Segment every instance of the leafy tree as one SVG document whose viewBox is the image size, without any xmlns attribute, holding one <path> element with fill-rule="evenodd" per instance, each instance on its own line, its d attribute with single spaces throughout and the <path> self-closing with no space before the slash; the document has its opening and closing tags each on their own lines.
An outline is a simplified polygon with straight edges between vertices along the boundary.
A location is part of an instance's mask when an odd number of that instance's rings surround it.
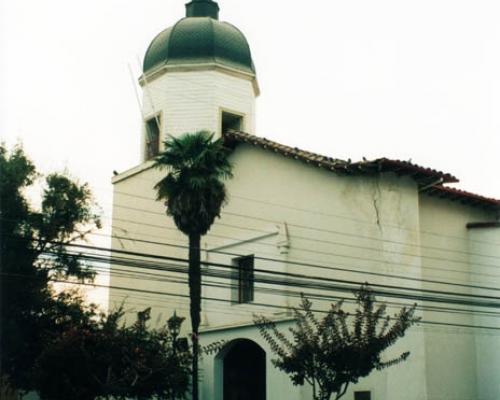
<svg viewBox="0 0 500 400">
<path fill-rule="evenodd" d="M 410 352 L 403 352 L 399 357 L 383 362 L 381 358 L 383 352 L 405 334 L 406 330 L 420 319 L 414 317 L 415 305 L 409 308 L 402 308 L 395 317 L 386 316 L 386 305 L 375 306 L 375 298 L 369 287 L 364 284 L 356 294 L 357 308 L 353 315 L 342 310 L 342 301 L 333 304 L 322 320 L 318 320 L 312 311 L 312 303 L 302 295 L 301 309 L 294 309 L 296 326 L 290 328 L 292 340 L 278 330 L 275 323 L 263 316 L 255 316 L 254 321 L 263 337 L 269 344 L 277 358 L 272 361 L 275 366 L 289 375 L 294 385 L 302 385 L 306 382 L 312 386 L 314 400 L 330 400 L 332 396 L 337 400 L 345 394 L 350 383 L 357 383 L 359 378 L 367 376 L 375 369 L 380 370 L 397 364 L 407 359 Z M 348 320 L 349 316 L 353 318 L 352 327 Z"/>
<path fill-rule="evenodd" d="M 11 386 L 20 390 L 28 391 L 33 389 L 31 377 L 33 361 L 43 349 L 45 332 L 60 332 L 71 318 L 81 319 L 84 313 L 79 303 L 71 300 L 71 296 L 63 294 L 56 296 L 49 283 L 50 279 L 63 278 L 91 279 L 93 275 L 89 268 L 80 262 L 78 256 L 67 251 L 64 245 L 85 237 L 89 230 L 100 225 L 90 190 L 86 184 L 81 185 L 73 181 L 65 174 L 51 174 L 46 177 L 40 207 L 36 210 L 28 201 L 25 192 L 34 185 L 39 177 L 34 165 L 25 155 L 21 147 L 17 146 L 9 153 L 2 143 L 0 149 L 0 330 L 1 374 L 9 380 Z M 67 318 L 53 318 L 62 309 L 69 313 Z"/>
<path fill-rule="evenodd" d="M 165 199 L 167 207 L 166 211 L 167 215 L 172 216 L 176 225 L 189 239 L 189 272 L 190 312 L 193 336 L 193 366 L 192 371 L 193 399 L 198 399 L 198 330 L 200 322 L 201 296 L 200 239 L 208 232 L 216 217 L 220 216 L 221 209 L 225 202 L 227 197 L 223 180 L 232 176 L 231 166 L 228 160 L 228 151 L 223 146 L 222 139 L 213 141 L 213 135 L 205 131 L 185 134 L 179 138 L 171 137 L 164 142 L 165 150 L 156 158 L 155 167 L 168 170 L 168 174 L 155 185 L 158 200 Z"/>
<path fill-rule="evenodd" d="M 175 394 L 184 395 L 188 387 L 190 358 L 188 348 L 174 347 L 174 334 L 170 324 L 168 329 L 147 331 L 146 324 L 150 317 L 148 309 L 139 314 L 136 323 L 128 327 L 119 324 L 124 309 L 115 310 L 108 315 L 100 314 L 95 305 L 86 305 L 75 290 L 55 291 L 51 284 L 53 280 L 91 281 L 94 275 L 89 265 L 83 264 L 81 255 L 68 249 L 68 244 L 84 239 L 89 232 L 100 225 L 91 193 L 87 185 L 78 184 L 64 174 L 51 174 L 46 177 L 39 208 L 35 208 L 27 199 L 26 192 L 36 184 L 40 176 L 19 145 L 9 152 L 2 143 L 0 150 L 0 352 L 1 359 L 0 393 L 38 391 L 45 400 L 67 399 L 145 398 L 176 399 Z"/>
<path fill-rule="evenodd" d="M 139 312 L 135 323 L 129 326 L 120 325 L 120 320 L 123 315 L 123 307 L 109 314 L 87 320 L 84 325 L 67 330 L 44 350 L 37 361 L 35 371 L 36 386 L 42 400 L 63 400 L 70 399 L 79 400 L 112 399 L 120 400 L 131 399 L 151 399 L 168 400 L 183 398 L 188 391 L 191 359 L 190 351 L 187 346 L 181 347 L 176 337 L 176 331 L 170 328 L 170 321 L 177 319 L 179 329 L 183 318 L 171 317 L 167 327 L 157 330 L 147 329 L 147 323 L 150 318 L 150 309 Z"/>
</svg>

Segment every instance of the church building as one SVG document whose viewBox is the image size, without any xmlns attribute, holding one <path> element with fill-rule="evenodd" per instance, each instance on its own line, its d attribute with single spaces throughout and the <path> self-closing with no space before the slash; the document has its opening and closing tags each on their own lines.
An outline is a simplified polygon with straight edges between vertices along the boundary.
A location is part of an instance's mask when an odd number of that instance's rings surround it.
<svg viewBox="0 0 500 400">
<path fill-rule="evenodd" d="M 139 82 L 143 91 L 143 126 L 141 136 L 142 163 L 114 176 L 112 250 L 126 251 L 138 261 L 132 266 L 117 262 L 111 266 L 110 308 L 126 300 L 126 309 L 152 307 L 153 323 L 163 324 L 174 312 L 186 318 L 182 335 L 189 335 L 189 292 L 187 282 L 187 239 L 176 227 L 153 188 L 165 173 L 152 167 L 166 137 L 204 130 L 212 132 L 230 148 L 234 177 L 226 183 L 230 199 L 207 235 L 202 238 L 202 309 L 200 340 L 202 347 L 224 340 L 224 346 L 214 353 L 204 355 L 200 363 L 200 398 L 204 400 L 312 400 L 311 387 L 294 386 L 288 376 L 274 367 L 272 351 L 253 324 L 253 315 L 264 315 L 274 320 L 285 333 L 293 323 L 291 308 L 297 306 L 302 292 L 312 301 L 316 310 L 327 310 L 331 303 L 344 298 L 347 309 L 353 305 L 353 291 L 366 281 L 376 289 L 377 300 L 387 302 L 389 313 L 414 303 L 422 320 L 387 352 L 387 358 L 410 350 L 410 358 L 398 366 L 375 372 L 351 386 L 343 398 L 351 400 L 500 400 L 500 295 L 500 201 L 449 187 L 459 180 L 451 174 L 396 159 L 348 161 L 317 154 L 266 139 L 266 132 L 255 132 L 256 102 L 260 90 L 250 47 L 243 33 L 236 27 L 219 19 L 219 5 L 211 0 L 193 0 L 186 5 L 186 16 L 157 35 L 147 49 Z M 133 272 L 139 279 L 132 279 L 124 271 Z"/>
</svg>

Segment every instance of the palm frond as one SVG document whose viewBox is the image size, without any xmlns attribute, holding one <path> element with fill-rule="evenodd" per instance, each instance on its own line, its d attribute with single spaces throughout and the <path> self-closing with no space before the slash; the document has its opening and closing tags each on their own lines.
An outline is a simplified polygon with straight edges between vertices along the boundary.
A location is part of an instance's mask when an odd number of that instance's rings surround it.
<svg viewBox="0 0 500 400">
<path fill-rule="evenodd" d="M 185 134 L 177 138 L 171 136 L 164 142 L 165 150 L 155 159 L 155 168 L 167 169 L 167 175 L 155 185 L 158 199 L 167 200 L 167 214 L 172 216 L 178 228 L 186 234 L 193 233 L 205 234 L 213 223 L 214 219 L 220 215 L 221 208 L 226 203 L 227 195 L 223 181 L 232 177 L 232 167 L 228 159 L 229 153 L 220 139 L 214 141 L 213 134 L 207 131 Z"/>
</svg>

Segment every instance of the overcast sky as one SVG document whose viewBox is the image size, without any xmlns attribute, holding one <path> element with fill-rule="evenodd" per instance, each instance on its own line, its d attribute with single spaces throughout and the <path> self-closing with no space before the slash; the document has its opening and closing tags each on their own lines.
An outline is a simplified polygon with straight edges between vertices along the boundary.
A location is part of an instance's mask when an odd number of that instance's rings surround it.
<svg viewBox="0 0 500 400">
<path fill-rule="evenodd" d="M 221 19 L 232 23 L 242 30 L 250 43 L 262 93 L 257 103 L 257 135 L 338 158 L 387 157 L 407 160 L 454 174 L 461 180 L 460 188 L 500 199 L 500 1 L 422 0 L 418 1 L 396 0 L 307 0 L 219 0 Z M 140 114 L 128 66 L 139 76 L 139 61 L 154 35 L 184 16 L 184 0 L 44 0 L 0 0 L 0 113 L 0 137 L 9 144 L 21 139 L 27 151 L 43 171 L 66 168 L 83 181 L 90 182 L 106 214 L 110 214 L 112 170 L 122 171 L 139 163 Z"/>
</svg>

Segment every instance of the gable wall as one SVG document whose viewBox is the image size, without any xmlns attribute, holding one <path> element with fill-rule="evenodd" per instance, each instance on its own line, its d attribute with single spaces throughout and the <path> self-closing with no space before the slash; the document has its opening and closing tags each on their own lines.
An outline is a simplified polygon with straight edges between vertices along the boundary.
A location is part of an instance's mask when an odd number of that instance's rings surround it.
<svg viewBox="0 0 500 400">
<path fill-rule="evenodd" d="M 331 279 L 420 288 L 422 284 L 420 278 L 446 278 L 451 280 L 459 277 L 432 268 L 456 268 L 457 261 L 435 260 L 444 256 L 429 247 L 443 247 L 457 250 L 471 245 L 467 237 L 470 233 L 463 229 L 465 222 L 488 217 L 467 207 L 457 207 L 449 202 L 418 195 L 417 187 L 411 179 L 388 174 L 378 177 L 356 177 L 340 176 L 242 143 L 232 154 L 235 176 L 227 185 L 230 197 L 221 217 L 202 241 L 203 259 L 216 264 L 207 268 L 207 273 L 222 273 L 223 277 L 204 276 L 203 296 L 212 300 L 203 300 L 202 329 L 209 330 L 223 326 L 237 326 L 251 323 L 253 313 L 263 313 L 276 318 L 288 317 L 282 308 L 268 308 L 267 304 L 285 306 L 297 304 L 298 298 L 282 291 L 305 292 L 314 300 L 315 309 L 325 309 L 335 297 L 351 297 L 343 282 L 327 282 L 332 285 L 328 290 L 291 286 L 286 281 L 281 287 L 256 281 L 255 305 L 231 304 L 232 292 L 229 266 L 238 255 L 257 255 L 255 268 L 283 273 L 306 274 Z M 476 393 L 490 393 L 493 389 L 486 378 L 476 377 L 476 365 L 483 365 L 489 343 L 470 333 L 421 325 L 413 328 L 387 355 L 388 359 L 408 349 L 412 352 L 410 360 L 398 367 L 374 373 L 356 386 L 357 390 L 372 390 L 376 397 L 388 399 L 415 398 L 444 399 L 450 392 L 462 399 L 477 399 Z M 160 171 L 148 169 L 115 184 L 113 234 L 186 246 L 186 238 L 177 231 L 171 219 L 165 216 L 163 204 L 155 201 L 153 186 L 161 177 Z M 153 305 L 153 320 L 162 323 L 175 309 L 179 315 L 188 316 L 189 299 L 166 295 L 188 295 L 185 273 L 162 272 L 162 277 L 135 281 L 117 276 L 112 277 L 112 285 L 151 290 L 159 293 L 131 297 L 132 302 Z M 188 249 L 114 239 L 113 247 L 186 258 Z M 469 259 L 462 254 L 450 253 L 459 258 L 461 268 L 469 269 Z M 437 320 L 451 316 L 424 312 L 424 319 Z M 111 300 L 123 299 L 123 292 L 111 290 Z M 470 322 L 470 316 L 453 316 L 453 322 Z M 414 301 L 386 298 L 392 302 L 408 305 Z M 387 274 L 415 278 L 409 281 L 387 277 Z M 428 284 L 425 288 L 441 290 L 450 289 Z M 188 319 L 183 326 L 188 333 L 190 324 Z M 461 239 L 454 242 L 447 236 L 457 236 Z M 326 301 L 313 298 L 327 295 Z M 271 274 L 269 279 L 284 279 Z M 179 265 L 183 262 L 162 262 Z M 352 398 L 352 389 L 346 396 Z M 369 275 L 366 271 L 382 275 Z"/>
<path fill-rule="evenodd" d="M 286 222 L 289 236 L 290 248 L 288 254 L 280 254 L 279 245 L 284 238 L 267 239 L 239 247 L 244 254 L 253 253 L 284 260 L 283 266 L 262 261 L 258 264 L 260 268 L 322 277 L 332 279 L 371 283 L 402 284 L 396 280 L 385 277 L 343 271 L 339 269 L 420 276 L 419 255 L 404 256 L 399 253 L 408 253 L 413 243 L 418 242 L 418 198 L 414 182 L 406 178 L 400 178 L 393 174 L 387 174 L 382 177 L 356 177 L 342 176 L 248 145 L 239 145 L 234 153 L 235 177 L 229 184 L 231 199 L 220 222 L 270 232 L 281 222 Z M 375 373 L 357 386 L 357 390 L 367 389 L 376 394 L 376 398 L 397 399 L 403 398 L 411 390 L 417 396 L 423 396 L 425 391 L 424 361 L 421 352 L 413 351 L 411 364 L 385 371 Z M 332 296 L 352 298 L 350 288 L 345 291 L 338 290 L 343 282 L 330 283 L 338 287 L 323 291 L 313 288 L 284 287 L 289 290 L 306 292 L 310 296 L 327 295 L 327 302 L 313 298 L 315 309 L 326 309 L 333 300 Z M 422 331 L 417 328 L 386 356 L 395 356 L 409 347 L 415 350 L 423 346 Z M 299 299 L 260 293 L 261 303 L 275 303 L 286 300 L 288 304 L 297 304 Z M 320 265 L 324 268 L 304 265 L 293 265 L 290 261 Z M 236 212 L 259 218 L 256 220 L 235 216 Z M 233 229 L 230 235 L 244 235 L 244 231 Z M 217 225 L 212 233 L 220 233 L 224 227 Z M 418 286 L 419 282 L 407 282 L 408 285 Z M 221 316 L 220 322 L 227 321 L 227 316 Z M 236 310 L 249 306 L 232 306 Z M 390 392 L 386 392 L 389 386 L 394 389 Z M 346 396 L 352 396 L 352 389 Z M 274 316 L 279 316 L 279 309 Z"/>
</svg>

